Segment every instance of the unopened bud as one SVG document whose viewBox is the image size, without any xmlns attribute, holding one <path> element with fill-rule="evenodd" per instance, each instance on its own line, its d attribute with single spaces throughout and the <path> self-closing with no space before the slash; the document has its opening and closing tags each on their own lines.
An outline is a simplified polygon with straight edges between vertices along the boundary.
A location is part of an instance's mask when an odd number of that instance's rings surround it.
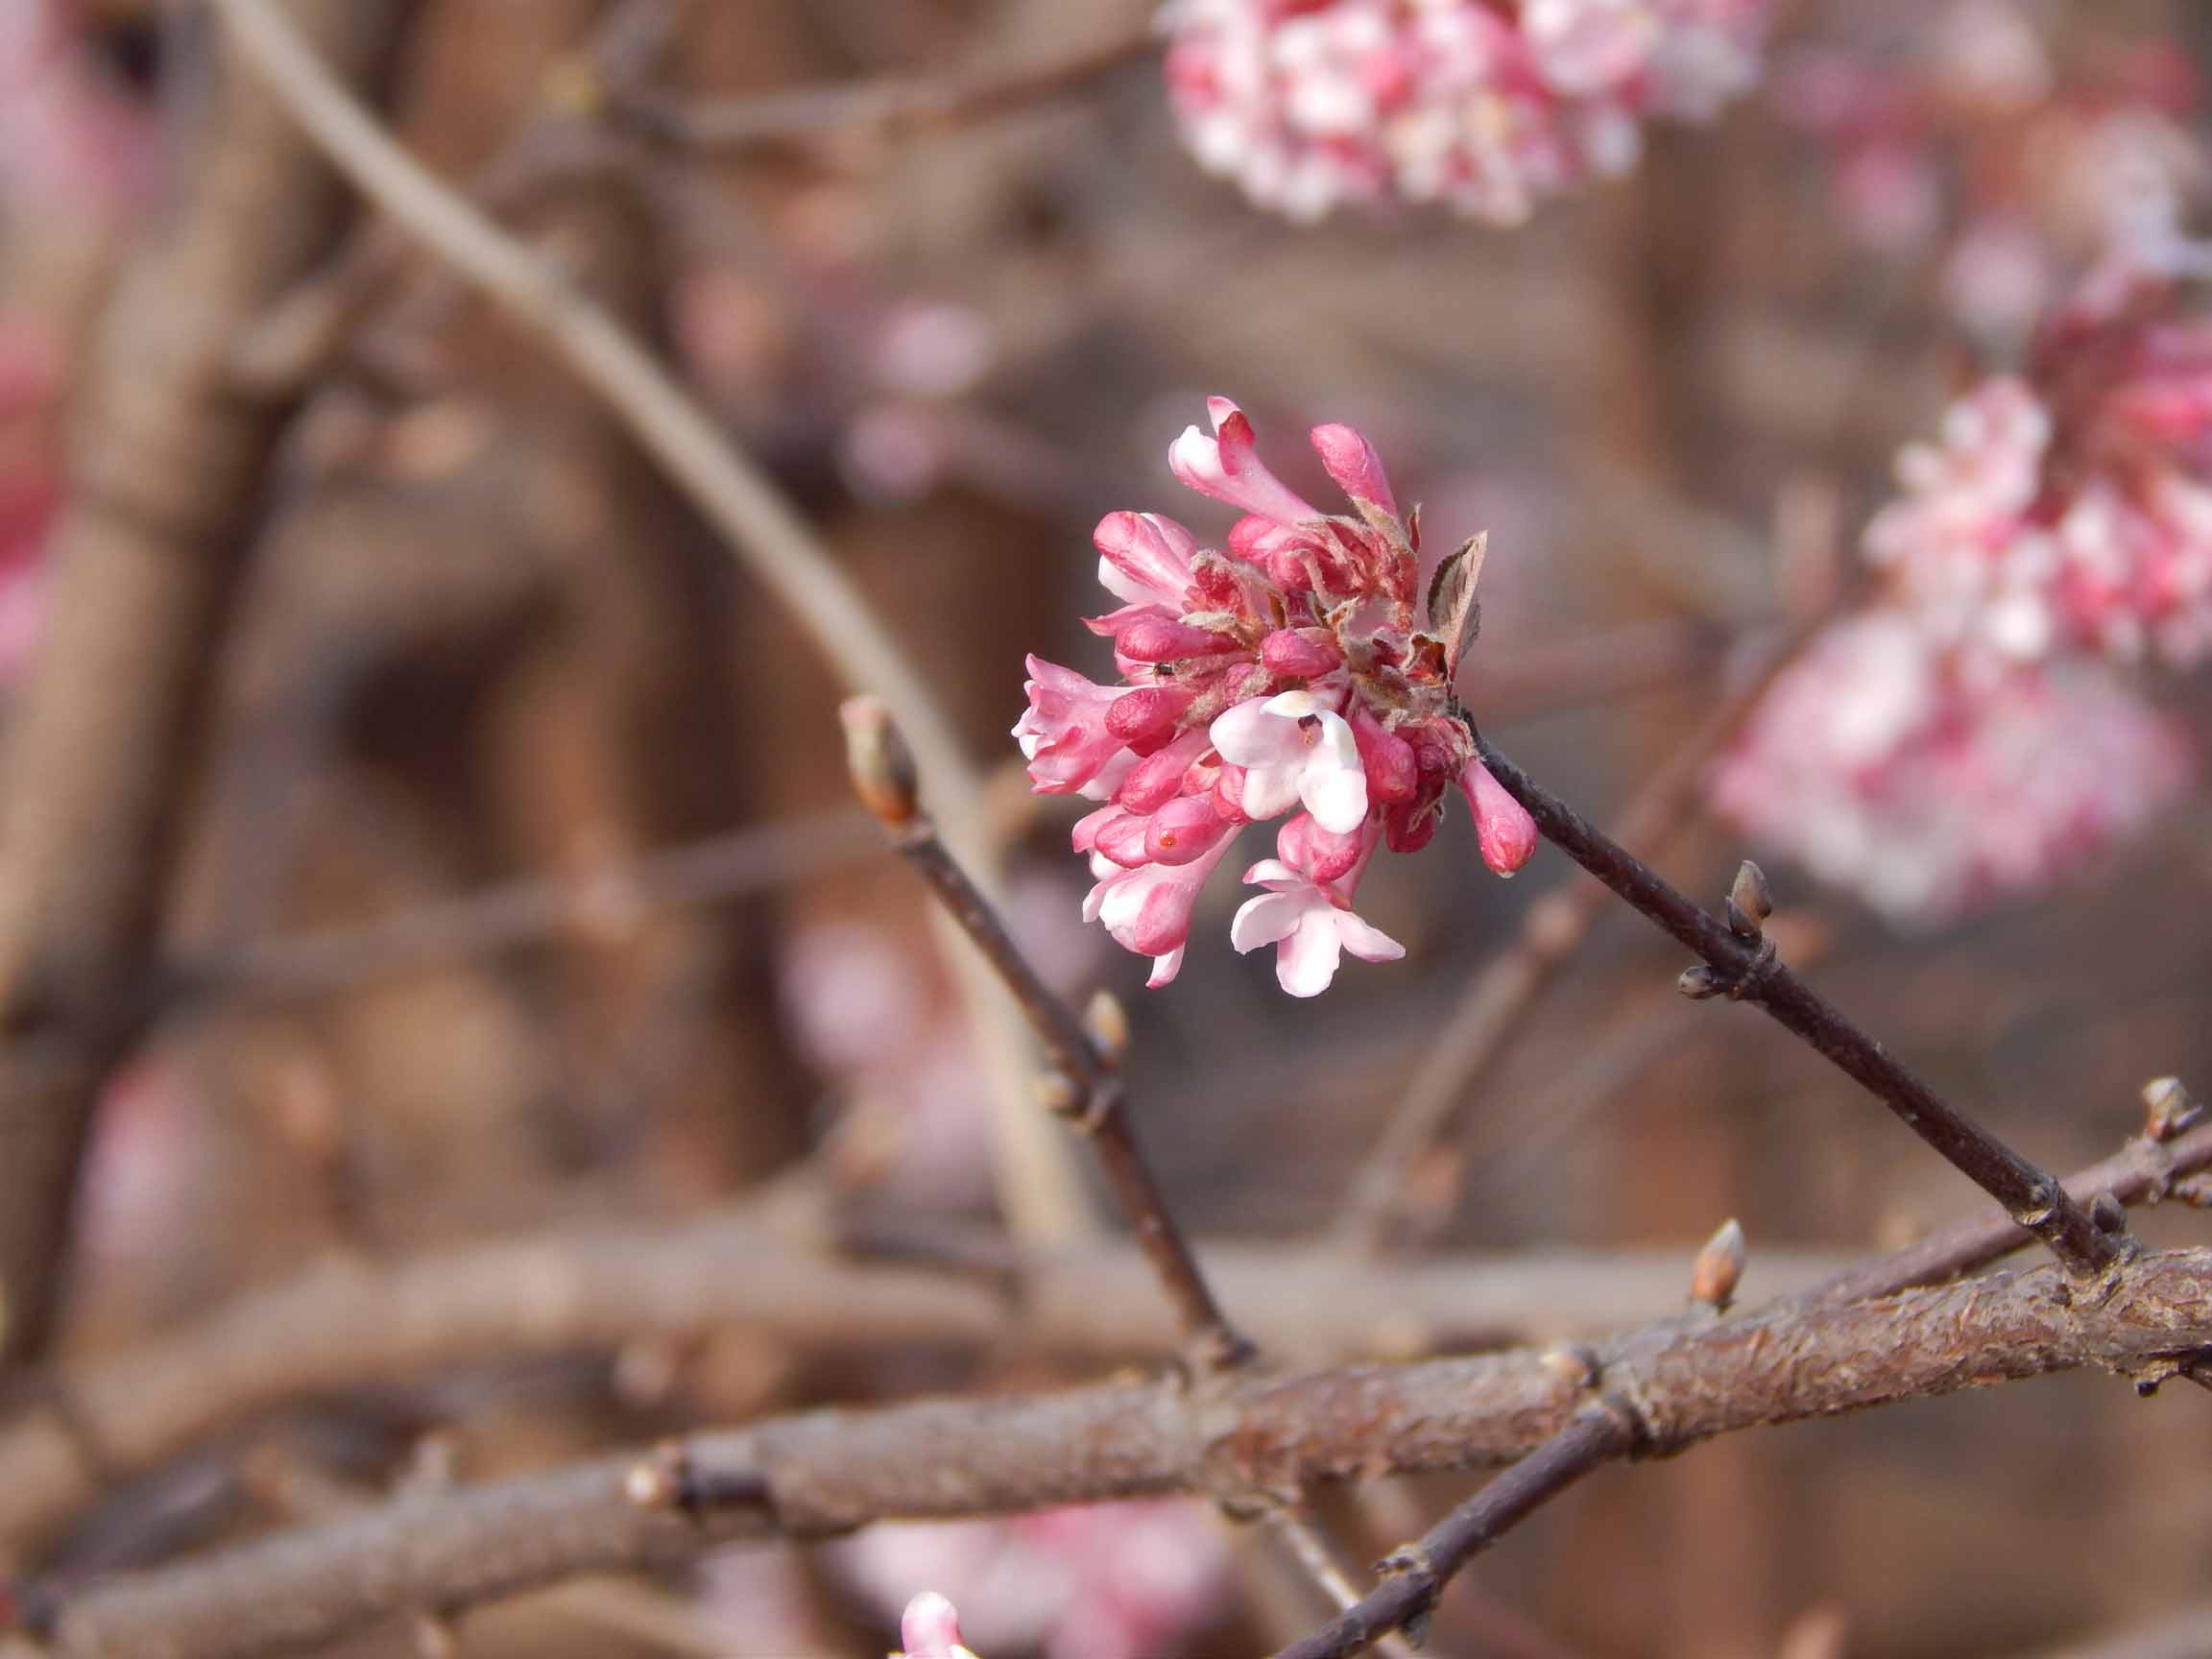
<svg viewBox="0 0 2212 1659">
<path fill-rule="evenodd" d="M 1077 1110 L 1081 1096 L 1073 1082 L 1062 1072 L 1052 1071 L 1040 1076 L 1035 1086 L 1035 1098 L 1043 1108 L 1057 1115 L 1066 1116 Z"/>
<path fill-rule="evenodd" d="M 2145 1137 L 2155 1143 L 2170 1141 L 2197 1123 L 2203 1116 L 2203 1105 L 2195 1099 L 2176 1076 L 2164 1076 L 2152 1080 L 2142 1088 L 2141 1095 L 2146 1107 Z"/>
<path fill-rule="evenodd" d="M 1700 1000 L 1722 995 L 1728 988 L 1728 980 L 1709 965 L 1697 964 L 1686 970 L 1677 977 L 1676 988 L 1681 995 L 1695 1000 Z"/>
<path fill-rule="evenodd" d="M 1745 859 L 1740 866 L 1727 899 L 1727 918 L 1732 930 L 1741 938 L 1757 939 L 1762 931 L 1762 925 L 1773 912 L 1770 887 L 1763 873 L 1755 863 Z"/>
<path fill-rule="evenodd" d="M 657 1448 L 631 1467 L 624 1479 L 624 1494 L 637 1508 L 659 1510 L 685 1507 L 688 1483 L 685 1455 L 681 1445 L 673 1443 Z"/>
<path fill-rule="evenodd" d="M 1695 1301 L 1721 1312 L 1732 1303 L 1744 1267 L 1746 1253 L 1745 1237 L 1739 1221 L 1731 1217 L 1718 1229 L 1698 1253 L 1693 1271 L 1692 1296 Z"/>
<path fill-rule="evenodd" d="M 918 790 L 914 759 L 882 700 L 871 694 L 846 699 L 839 710 L 846 736 L 848 765 L 854 790 L 863 805 L 888 828 L 902 828 L 912 820 L 918 812 Z"/>
<path fill-rule="evenodd" d="M 2118 1236 L 2127 1230 L 2127 1218 L 2125 1207 L 2114 1193 L 2106 1191 L 2097 1194 L 2089 1207 L 2090 1221 L 2104 1234 Z"/>
<path fill-rule="evenodd" d="M 1593 1389 L 1600 1380 L 1600 1366 L 1595 1352 L 1583 1344 L 1565 1344 L 1546 1350 L 1539 1359 L 1544 1368 L 1569 1385 L 1577 1389 Z"/>
<path fill-rule="evenodd" d="M 1102 989 L 1095 992 L 1085 1008 L 1082 1023 L 1100 1060 L 1108 1066 L 1118 1065 L 1127 1050 L 1130 1040 L 1129 1019 L 1124 1005 L 1112 992 Z"/>
</svg>

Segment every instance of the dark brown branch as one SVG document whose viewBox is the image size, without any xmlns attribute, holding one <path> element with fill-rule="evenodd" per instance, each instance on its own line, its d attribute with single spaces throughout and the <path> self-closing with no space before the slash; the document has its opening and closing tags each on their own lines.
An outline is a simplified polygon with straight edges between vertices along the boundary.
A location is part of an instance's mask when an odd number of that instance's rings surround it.
<svg viewBox="0 0 2212 1659">
<path fill-rule="evenodd" d="M 1251 1357 L 1251 1346 L 1231 1327 L 1173 1216 L 1135 1133 L 1115 1054 L 1108 1051 L 1030 964 L 981 890 L 959 865 L 918 803 L 912 759 L 882 704 L 872 697 L 850 699 L 842 708 L 855 791 L 891 831 L 897 848 L 1008 988 L 1059 1073 L 1048 1082 L 1047 1102 L 1088 1136 L 1118 1202 L 1185 1331 L 1193 1360 L 1203 1373 L 1233 1366 Z"/>
<path fill-rule="evenodd" d="M 59 1654 L 217 1659 L 313 1647 L 391 1612 L 426 1605 L 454 1609 L 581 1572 L 619 1568 L 743 1534 L 830 1535 L 886 1517 L 963 1516 L 1173 1492 L 1265 1494 L 1389 1472 L 1500 1467 L 1542 1445 L 1600 1395 L 1631 1404 L 1640 1452 L 1671 1453 L 1720 1433 L 2096 1364 L 2152 1383 L 2212 1346 L 2212 1249 L 2141 1257 L 2100 1303 L 2075 1294 L 2057 1268 L 2001 1275 L 1846 1307 L 1653 1325 L 1585 1352 L 1528 1352 L 1279 1377 L 1233 1376 L 1202 1398 L 1174 1382 L 1108 1384 L 1041 1396 L 923 1402 L 875 1411 L 819 1410 L 686 1441 L 673 1461 L 687 1479 L 629 1480 L 638 1461 L 617 1458 L 428 1497 L 94 1587 L 61 1601 L 53 1624 Z M 660 1507 L 679 1492 L 731 1495 L 730 1504 Z"/>
<path fill-rule="evenodd" d="M 1526 1516 L 1600 1465 L 1627 1455 L 1635 1445 L 1632 1419 L 1625 1408 L 1597 1402 L 1578 1410 L 1560 1431 L 1499 1475 L 1413 1545 L 1403 1547 L 1382 1561 L 1383 1583 L 1317 1633 L 1280 1650 L 1274 1659 L 1350 1659 L 1403 1628 L 1420 1632 L 1449 1578 Z"/>
<path fill-rule="evenodd" d="M 914 78 L 805 87 L 717 103 L 681 104 L 633 86 L 615 89 L 612 113 L 660 143 L 728 156 L 749 152 L 811 149 L 839 138 L 865 137 L 883 140 L 928 129 L 955 126 L 1050 104 L 1116 70 L 1148 57 L 1156 48 L 1148 25 L 1105 39 L 1086 41 L 1046 61 L 1016 65 L 985 64 L 933 78 Z"/>
<path fill-rule="evenodd" d="M 2043 1240 L 2077 1278 L 2105 1275 L 2126 1258 L 2126 1240 L 2098 1228 L 2057 1181 L 1936 1096 L 1919 1078 L 1776 958 L 1769 941 L 1743 937 L 1674 889 L 1655 872 L 1534 781 L 1486 739 L 1477 738 L 1482 760 L 1503 785 L 1530 812 L 1544 835 L 1632 906 L 1701 958 L 1733 998 L 1753 1002 L 1875 1094 L 1915 1133 L 1990 1196 L 2020 1225 Z"/>
<path fill-rule="evenodd" d="M 1415 1175 L 1431 1151 L 1457 1139 L 1476 1094 L 1565 964 L 1585 941 L 1605 902 L 1605 887 L 1578 878 L 1531 904 L 1513 942 L 1478 971 L 1457 1006 L 1448 1015 L 1370 1156 L 1356 1177 L 1331 1235 L 1343 1246 L 1369 1251 L 1382 1247 L 1405 1220 Z M 1724 698 L 1623 807 L 1614 828 L 1620 841 L 1663 852 L 1695 819 L 1699 781 L 1709 761 L 1761 701 L 1777 675 L 1796 658 L 1818 625 L 1809 621 L 1771 642 L 1748 679 Z"/>
<path fill-rule="evenodd" d="M 54 614 L 19 707 L 11 710 L 5 790 L 0 790 L 0 1289 L 7 1309 L 2 1356 L 35 1354 L 55 1321 L 83 1150 L 101 1086 L 134 1040 L 168 878 L 186 813 L 193 746 L 212 703 L 219 648 L 269 469 L 291 407 L 233 397 L 228 355 L 233 335 L 320 259 L 344 204 L 334 175 L 226 49 L 207 66 L 218 82 L 177 156 L 180 190 L 120 282 L 74 404 L 68 507 L 56 531 Z M 297 9 L 301 24 L 349 80 L 373 79 L 400 33 L 398 0 L 329 0 Z"/>
</svg>

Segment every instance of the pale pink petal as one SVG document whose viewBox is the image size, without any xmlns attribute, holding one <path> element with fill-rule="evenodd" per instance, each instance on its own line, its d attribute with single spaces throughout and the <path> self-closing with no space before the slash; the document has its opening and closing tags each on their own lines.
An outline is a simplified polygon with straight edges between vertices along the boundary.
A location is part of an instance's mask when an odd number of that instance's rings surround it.
<svg viewBox="0 0 2212 1659">
<path fill-rule="evenodd" d="M 1239 953 L 1247 953 L 1255 949 L 1279 942 L 1297 927 L 1310 907 L 1297 893 L 1268 892 L 1252 897 L 1241 904 L 1233 919 L 1230 932 L 1232 947 Z"/>
<path fill-rule="evenodd" d="M 1309 911 L 1278 948 L 1277 975 L 1280 987 L 1292 997 L 1309 998 L 1320 994 L 1332 984 L 1340 960 L 1340 946 L 1334 913 L 1326 907 Z"/>
<path fill-rule="evenodd" d="M 1337 935 L 1344 949 L 1359 959 L 1370 962 L 1382 962 L 1401 959 L 1405 954 L 1405 947 L 1350 911 L 1337 911 L 1335 918 Z"/>
</svg>

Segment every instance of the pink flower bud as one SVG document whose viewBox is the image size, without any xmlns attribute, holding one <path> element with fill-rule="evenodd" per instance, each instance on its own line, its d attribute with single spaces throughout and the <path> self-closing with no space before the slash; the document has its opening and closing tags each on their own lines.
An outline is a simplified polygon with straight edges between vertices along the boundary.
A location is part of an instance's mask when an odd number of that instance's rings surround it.
<svg viewBox="0 0 2212 1659">
<path fill-rule="evenodd" d="M 1373 445 L 1354 427 L 1336 422 L 1313 426 L 1309 437 L 1330 477 L 1354 500 L 1370 502 L 1395 517 L 1396 502 L 1381 460 Z"/>
<path fill-rule="evenodd" d="M 1394 804 L 1411 800 L 1418 791 L 1418 766 L 1412 746 L 1388 729 L 1361 705 L 1356 703 L 1349 720 L 1368 780 L 1371 797 L 1382 803 Z"/>
<path fill-rule="evenodd" d="M 1181 719 L 1197 696 L 1193 689 L 1181 685 L 1158 685 L 1138 688 L 1124 694 L 1109 707 L 1105 719 L 1106 729 L 1140 756 L 1148 756 L 1173 738 Z"/>
<path fill-rule="evenodd" d="M 1169 865 L 1187 864 L 1205 854 L 1237 826 L 1235 821 L 1219 813 L 1211 793 L 1181 797 L 1164 804 L 1147 821 L 1142 850 L 1153 862 Z"/>
<path fill-rule="evenodd" d="M 904 1659 L 974 1659 L 962 1645 L 956 1612 L 951 1602 L 939 1593 L 926 1592 L 915 1596 L 902 1613 L 901 1632 Z"/>
<path fill-rule="evenodd" d="M 1485 863 L 1497 874 L 1510 877 L 1531 857 L 1538 838 L 1537 826 L 1527 811 L 1478 759 L 1470 759 L 1459 778 L 1475 820 L 1480 852 Z"/>
<path fill-rule="evenodd" d="M 1310 813 L 1301 813 L 1286 821 L 1278 832 L 1277 853 L 1279 860 L 1316 883 L 1336 882 L 1358 867 L 1369 846 L 1366 825 L 1341 835 L 1323 829 Z"/>
<path fill-rule="evenodd" d="M 1187 770 L 1210 745 L 1209 735 L 1203 729 L 1185 733 L 1133 766 L 1116 795 L 1116 801 L 1130 811 L 1148 814 L 1178 795 Z"/>
<path fill-rule="evenodd" d="M 1208 413 L 1216 436 L 1210 439 L 1191 426 L 1169 447 L 1169 468 L 1174 476 L 1189 488 L 1254 514 L 1286 524 L 1318 517 L 1315 510 L 1275 477 L 1258 458 L 1252 424 L 1233 401 L 1217 397 L 1208 398 Z"/>
<path fill-rule="evenodd" d="M 1316 679 L 1343 665 L 1343 656 L 1324 629 L 1310 628 L 1302 630 L 1278 630 L 1265 637 L 1261 649 L 1262 661 L 1274 674 Z"/>
<path fill-rule="evenodd" d="M 1217 634 L 1161 616 L 1139 616 L 1120 631 L 1116 645 L 1121 656 L 1142 662 L 1167 662 L 1194 657 L 1234 653 L 1245 648 L 1232 636 Z"/>
<path fill-rule="evenodd" d="M 1191 559 L 1197 550 L 1196 537 L 1173 519 L 1156 515 L 1118 512 L 1107 515 L 1094 530 L 1094 542 L 1102 557 L 1098 574 L 1103 585 L 1126 602 L 1179 606 L 1192 580 Z"/>
</svg>

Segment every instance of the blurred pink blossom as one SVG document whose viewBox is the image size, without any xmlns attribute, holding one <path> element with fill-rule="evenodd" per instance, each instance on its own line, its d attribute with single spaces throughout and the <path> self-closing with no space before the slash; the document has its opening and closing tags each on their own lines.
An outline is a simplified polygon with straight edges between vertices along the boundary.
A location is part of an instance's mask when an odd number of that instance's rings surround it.
<svg viewBox="0 0 2212 1659">
<path fill-rule="evenodd" d="M 1934 926 L 1982 902 L 2039 890 L 2076 874 L 2131 835 L 2191 785 L 2198 757 L 2186 734 L 2097 664 L 2067 661 L 1969 676 L 1900 610 L 1882 610 L 1834 626 L 1779 682 L 1710 780 L 1715 806 L 1748 834 L 1902 923 Z"/>
<path fill-rule="evenodd" d="M 1175 1650 L 1202 1623 L 1224 1583 L 1228 1557 L 1218 1526 L 1197 1503 L 1173 1500 L 1064 1507 L 1001 1521 L 889 1524 L 874 1527 L 830 1549 L 832 1565 L 887 1616 L 904 1604 L 915 1584 L 935 1585 L 961 1614 L 951 1637 L 970 1642 L 983 1654 L 1039 1650 L 1048 1659 L 1145 1659 Z M 911 1655 L 916 1631 L 905 1636 Z"/>
<path fill-rule="evenodd" d="M 76 35 L 78 8 L 64 0 L 8 0 L 0 6 L 0 195 L 19 200 L 36 212 L 114 217 L 139 201 L 151 180 L 154 156 L 153 123 L 145 105 L 123 89 L 90 59 Z"/>
<path fill-rule="evenodd" d="M 1704 121 L 1756 79 L 1768 0 L 1526 0 L 1516 8 L 1477 0 L 1437 0 L 1412 7 L 1396 0 L 1173 0 L 1163 15 L 1169 37 L 1167 84 L 1189 145 L 1206 170 L 1237 180 L 1257 204 L 1313 221 L 1339 204 L 1389 200 L 1441 204 L 1482 219 L 1517 224 L 1543 199 L 1635 164 L 1642 120 L 1656 115 Z"/>
</svg>

